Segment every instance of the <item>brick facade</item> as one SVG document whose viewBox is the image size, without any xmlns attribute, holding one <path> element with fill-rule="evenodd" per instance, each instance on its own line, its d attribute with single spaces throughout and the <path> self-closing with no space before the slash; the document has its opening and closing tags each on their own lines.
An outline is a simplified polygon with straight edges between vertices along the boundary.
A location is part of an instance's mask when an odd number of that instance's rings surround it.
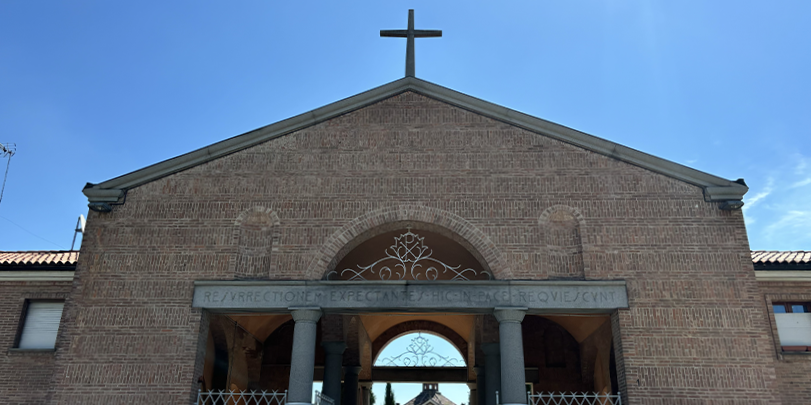
<svg viewBox="0 0 811 405">
<path fill-rule="evenodd" d="M 321 279 L 355 243 L 405 224 L 445 235 L 466 247 L 499 279 L 540 280 L 563 278 L 627 281 L 630 306 L 611 315 L 619 387 L 627 393 L 628 404 L 780 404 L 780 392 L 793 380 L 790 361 L 777 361 L 767 313 L 753 270 L 742 212 L 720 210 L 717 202 L 706 202 L 699 187 L 414 93 L 405 92 L 361 109 L 128 190 L 125 203 L 106 213 L 90 213 L 72 293 L 67 301 L 55 359 L 6 359 L 25 368 L 32 362 L 56 362 L 51 384 L 51 404 L 122 404 L 188 403 L 196 391 L 208 332 L 207 314 L 190 306 L 194 281 L 244 279 L 297 280 Z M 811 398 L 807 386 L 781 398 L 786 405 Z"/>
<path fill-rule="evenodd" d="M 47 403 L 48 389 L 54 368 L 54 351 L 22 351 L 14 349 L 22 321 L 23 310 L 27 300 L 46 299 L 44 300 L 65 299 L 71 290 L 71 281 L 2 281 L 0 285 L 0 340 L 0 346 L 7 349 L 0 358 L 0 393 L 2 393 L 2 404 L 36 404 Z"/>
</svg>

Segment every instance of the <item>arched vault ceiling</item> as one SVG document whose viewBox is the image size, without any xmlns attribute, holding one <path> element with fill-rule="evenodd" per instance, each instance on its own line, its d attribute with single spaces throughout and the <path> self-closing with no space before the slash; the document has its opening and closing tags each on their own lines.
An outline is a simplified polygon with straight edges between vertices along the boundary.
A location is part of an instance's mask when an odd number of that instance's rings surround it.
<svg viewBox="0 0 811 405">
<path fill-rule="evenodd" d="M 360 317 L 363 324 L 371 341 L 375 341 L 383 332 L 396 325 L 408 321 L 423 320 L 435 322 L 448 327 L 468 341 L 475 323 L 475 315 L 445 314 L 425 314 L 403 313 L 388 313 L 384 315 L 361 315 Z"/>
<path fill-rule="evenodd" d="M 560 325 L 572 335 L 578 343 L 582 342 L 598 329 L 603 323 L 608 322 L 610 318 L 605 315 L 544 315 L 543 317 L 552 321 Z"/>
</svg>

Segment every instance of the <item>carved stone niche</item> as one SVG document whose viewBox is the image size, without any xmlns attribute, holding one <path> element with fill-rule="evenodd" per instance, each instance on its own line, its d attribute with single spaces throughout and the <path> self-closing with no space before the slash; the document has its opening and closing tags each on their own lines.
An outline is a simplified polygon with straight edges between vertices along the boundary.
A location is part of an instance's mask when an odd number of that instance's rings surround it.
<svg viewBox="0 0 811 405">
<path fill-rule="evenodd" d="M 472 253 L 453 240 L 438 233 L 425 230 L 413 230 L 406 228 L 379 234 L 361 243 L 343 257 L 334 269 L 324 277 L 328 280 L 421 280 L 425 281 L 438 280 L 489 280 L 493 278 L 490 272 L 485 269 Z"/>
<path fill-rule="evenodd" d="M 581 227 L 582 217 L 575 209 L 565 206 L 554 206 L 544 212 L 541 218 L 541 226 L 543 227 L 546 252 L 546 266 L 548 270 L 548 277 L 554 279 L 584 279 L 583 247 L 581 237 Z"/>
<path fill-rule="evenodd" d="M 275 213 L 268 208 L 260 207 L 254 207 L 243 212 L 236 221 L 236 235 L 238 248 L 234 274 L 236 279 L 263 279 L 268 278 L 273 269 L 272 261 L 274 248 L 278 246 L 279 228 L 279 220 Z"/>
</svg>

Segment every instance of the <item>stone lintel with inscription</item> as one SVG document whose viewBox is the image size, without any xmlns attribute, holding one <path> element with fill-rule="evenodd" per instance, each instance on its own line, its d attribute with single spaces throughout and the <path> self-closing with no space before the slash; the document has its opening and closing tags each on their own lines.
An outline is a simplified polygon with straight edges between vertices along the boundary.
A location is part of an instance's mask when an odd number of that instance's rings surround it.
<svg viewBox="0 0 811 405">
<path fill-rule="evenodd" d="M 570 312 L 609 312 L 614 309 L 629 307 L 625 281 L 433 281 L 366 281 L 358 282 L 336 281 L 196 281 L 193 302 L 194 307 L 215 310 L 225 310 L 261 312 L 287 312 L 294 307 L 319 307 L 328 312 L 445 311 L 483 313 L 489 313 L 496 307 L 527 307 L 529 313 Z"/>
</svg>

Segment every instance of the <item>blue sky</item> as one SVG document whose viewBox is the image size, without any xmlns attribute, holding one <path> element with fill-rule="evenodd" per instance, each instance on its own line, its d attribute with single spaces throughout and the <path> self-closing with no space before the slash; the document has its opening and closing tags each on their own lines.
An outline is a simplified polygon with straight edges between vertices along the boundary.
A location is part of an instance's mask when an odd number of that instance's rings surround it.
<svg viewBox="0 0 811 405">
<path fill-rule="evenodd" d="M 364 2 L 172 1 L 122 2 L 78 1 L 0 1 L 0 142 L 17 144 L 0 208 L 0 250 L 69 249 L 77 216 L 88 211 L 81 190 L 85 182 L 100 182 L 393 81 L 403 76 L 405 40 L 379 37 L 379 30 L 405 28 L 408 8 L 416 9 L 416 28 L 444 30 L 443 38 L 417 39 L 417 77 L 729 179 L 745 178 L 750 188 L 744 210 L 753 249 L 811 250 L 811 105 L 810 1 L 612 1 L 452 2 L 404 1 Z"/>
<path fill-rule="evenodd" d="M 454 364 L 465 366 L 464 356 L 450 343 L 442 337 L 426 333 L 409 333 L 393 340 L 381 350 L 375 365 L 385 365 L 382 359 L 392 359 L 402 355 L 416 361 L 423 361 L 424 365 L 426 360 L 417 360 L 417 356 L 411 353 L 418 352 L 422 354 L 422 359 L 438 359 L 437 354 Z M 439 392 L 459 405 L 469 403 L 470 388 L 464 383 L 439 383 Z M 419 394 L 422 390 L 422 383 L 396 383 L 392 385 L 396 403 L 404 404 Z M 372 389 L 377 399 L 376 405 L 384 405 L 385 387 L 387 382 L 374 382 Z M 409 349 L 409 346 L 413 344 L 413 339 L 420 337 L 425 338 L 432 349 L 423 351 L 421 347 Z M 317 382 L 314 386 L 314 391 L 321 391 L 321 385 Z M 398 366 L 405 366 L 402 361 L 398 360 L 392 363 Z"/>
<path fill-rule="evenodd" d="M 406 357 L 418 361 L 422 361 L 425 365 L 431 359 L 440 360 L 440 356 L 444 357 L 448 364 L 466 365 L 463 355 L 450 343 L 442 337 L 426 333 L 410 333 L 391 341 L 379 354 L 376 365 L 386 365 L 384 359 L 394 359 L 402 355 L 401 359 Z M 468 404 L 470 391 L 468 386 L 463 383 L 439 383 L 439 392 L 459 405 L 463 403 Z M 422 384 L 414 383 L 399 383 L 393 385 L 392 390 L 395 395 L 395 401 L 402 405 L 419 394 L 422 390 Z M 373 384 L 373 391 L 379 399 L 377 405 L 384 405 L 385 382 Z M 423 346 L 408 347 L 414 344 L 413 340 L 421 336 L 426 339 L 430 349 L 423 350 Z M 422 360 L 418 360 L 416 356 L 410 353 L 422 353 Z M 403 361 L 397 360 L 392 363 L 403 367 Z M 437 365 L 443 364 L 438 361 Z"/>
</svg>

